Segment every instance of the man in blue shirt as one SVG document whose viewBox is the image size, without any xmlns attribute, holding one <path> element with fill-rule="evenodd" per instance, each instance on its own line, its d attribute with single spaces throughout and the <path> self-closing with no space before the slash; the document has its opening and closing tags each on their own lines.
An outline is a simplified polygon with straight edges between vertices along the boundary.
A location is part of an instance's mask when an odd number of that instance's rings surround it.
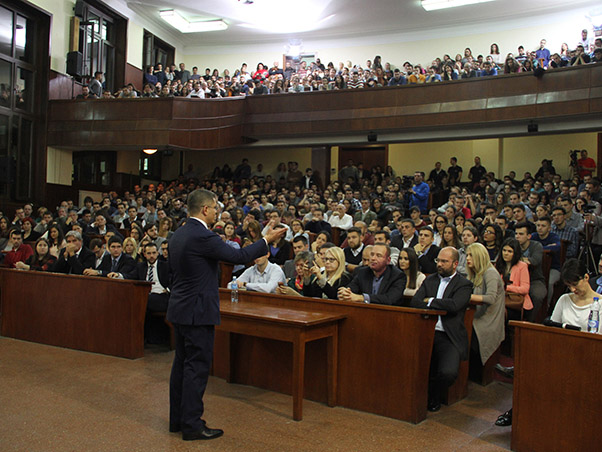
<svg viewBox="0 0 602 452">
<path fill-rule="evenodd" d="M 486 60 L 483 64 L 483 70 L 482 70 L 480 75 L 481 77 L 488 76 L 497 76 L 497 68 L 493 67 L 491 63 L 487 61 Z"/>
<path fill-rule="evenodd" d="M 410 195 L 410 207 L 418 206 L 423 214 L 427 213 L 427 206 L 429 195 L 430 189 L 428 185 L 424 180 L 425 173 L 417 171 L 414 176 L 414 180 L 415 184 L 409 191 Z"/>
<path fill-rule="evenodd" d="M 547 69 L 550 58 L 550 52 L 549 50 L 545 48 L 546 42 L 545 38 L 540 41 L 540 46 L 538 50 L 536 52 L 536 58 L 545 69 L 546 67 Z"/>
</svg>

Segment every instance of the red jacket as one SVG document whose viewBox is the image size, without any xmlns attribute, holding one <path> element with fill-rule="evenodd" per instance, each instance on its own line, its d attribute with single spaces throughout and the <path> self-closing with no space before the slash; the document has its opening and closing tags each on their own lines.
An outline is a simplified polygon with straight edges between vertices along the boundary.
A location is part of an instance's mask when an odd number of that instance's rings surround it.
<svg viewBox="0 0 602 452">
<path fill-rule="evenodd" d="M 4 264 L 10 268 L 16 268 L 15 264 L 20 261 L 25 262 L 32 254 L 33 256 L 33 251 L 31 247 L 27 244 L 22 244 L 17 250 L 13 250 L 7 253 L 4 260 Z"/>
</svg>

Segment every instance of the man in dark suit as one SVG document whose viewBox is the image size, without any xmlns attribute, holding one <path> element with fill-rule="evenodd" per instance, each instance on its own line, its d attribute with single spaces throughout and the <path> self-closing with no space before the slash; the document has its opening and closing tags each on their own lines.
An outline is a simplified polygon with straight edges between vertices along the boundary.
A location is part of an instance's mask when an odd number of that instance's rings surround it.
<svg viewBox="0 0 602 452">
<path fill-rule="evenodd" d="M 95 269 L 91 268 L 85 269 L 83 274 L 89 276 L 116 277 L 115 274 L 123 276 L 134 271 L 136 264 L 133 258 L 123 252 L 122 240 L 116 236 L 112 236 L 108 241 L 108 254 L 105 254 L 99 266 Z"/>
<path fill-rule="evenodd" d="M 406 285 L 406 276 L 404 272 L 390 265 L 390 249 L 388 245 L 384 244 L 376 244 L 371 247 L 369 266 L 364 266 L 358 267 L 353 279 L 350 283 L 348 287 L 341 287 L 338 291 L 338 296 L 339 300 L 391 305 L 401 305 L 403 293 Z"/>
<path fill-rule="evenodd" d="M 396 223 L 400 234 L 391 234 L 391 245 L 396 248 L 400 250 L 410 247 L 414 248 L 418 243 L 418 238 L 416 234 L 416 228 L 413 220 L 409 219 L 401 219 Z"/>
<path fill-rule="evenodd" d="M 123 240 L 123 236 L 119 232 L 116 227 L 112 224 L 107 223 L 107 219 L 103 213 L 100 212 L 96 214 L 94 226 L 89 227 L 86 233 L 89 235 L 106 235 L 107 232 L 112 232 Z"/>
<path fill-rule="evenodd" d="M 470 301 L 473 286 L 471 282 L 455 271 L 458 264 L 458 251 L 452 247 L 447 247 L 440 250 L 437 259 L 437 273 L 430 275 L 424 282 L 411 300 L 411 307 L 441 310 L 446 311 L 446 315 L 439 317 L 436 327 L 429 377 L 429 396 L 428 407 L 429 411 L 438 411 L 441 405 L 440 398 L 441 392 L 451 385 L 457 377 L 460 361 L 468 359 L 468 336 L 464 324 L 464 315 Z"/>
<path fill-rule="evenodd" d="M 428 227 L 422 227 L 419 232 L 418 245 L 415 246 L 415 251 L 417 252 L 420 269 L 424 274 L 432 274 L 437 272 L 437 268 L 436 259 L 440 250 L 433 242 L 434 240 L 434 231 Z"/>
<path fill-rule="evenodd" d="M 58 259 L 52 267 L 50 271 L 57 273 L 74 274 L 82 275 L 85 269 L 94 267 L 95 263 L 95 254 L 83 246 L 83 242 L 81 234 L 76 231 L 69 231 L 65 237 L 67 243 L 66 247 L 60 250 Z"/>
<path fill-rule="evenodd" d="M 169 302 L 170 274 L 169 263 L 165 260 L 159 260 L 159 252 L 156 244 L 151 242 L 144 246 L 143 253 L 146 260 L 137 264 L 132 272 L 122 275 L 118 273 L 110 273 L 107 277 L 123 279 L 124 278 L 151 282 L 152 286 L 148 298 L 145 322 L 145 338 L 148 343 L 162 343 L 165 339 L 168 333 L 165 323 L 159 318 L 151 316 L 148 313 L 157 312 L 163 312 L 167 311 Z"/>
<path fill-rule="evenodd" d="M 242 265 L 266 254 L 270 243 L 278 242 L 286 232 L 285 228 L 275 229 L 273 223 L 264 238 L 245 248 L 235 249 L 228 245 L 210 229 L 216 221 L 218 207 L 216 195 L 207 190 L 197 189 L 188 196 L 188 210 L 190 217 L 187 222 L 174 233 L 169 244 L 169 261 L 172 278 L 171 293 L 167 313 L 167 320 L 173 323 L 175 331 L 176 348 L 170 381 L 170 432 L 182 431 L 183 440 L 213 439 L 222 435 L 224 430 L 208 428 L 202 417 L 204 409 L 203 400 L 212 361 L 214 334 L 214 327 L 220 323 L 218 280 L 218 261 L 224 261 Z"/>
</svg>

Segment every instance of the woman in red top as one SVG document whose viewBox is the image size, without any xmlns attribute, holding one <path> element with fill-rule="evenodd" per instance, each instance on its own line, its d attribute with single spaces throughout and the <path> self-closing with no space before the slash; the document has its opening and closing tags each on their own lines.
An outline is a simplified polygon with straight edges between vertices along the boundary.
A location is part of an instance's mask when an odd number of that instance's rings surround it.
<svg viewBox="0 0 602 452">
<path fill-rule="evenodd" d="M 49 241 L 45 238 L 39 238 L 36 243 L 34 253 L 24 262 L 20 261 L 15 264 L 17 269 L 26 270 L 45 271 L 49 271 L 49 269 L 56 261 L 56 257 L 49 253 L 50 247 Z"/>
<path fill-rule="evenodd" d="M 261 62 L 259 63 L 258 63 L 256 71 L 252 74 L 252 79 L 261 81 L 268 77 L 268 71 Z"/>
</svg>

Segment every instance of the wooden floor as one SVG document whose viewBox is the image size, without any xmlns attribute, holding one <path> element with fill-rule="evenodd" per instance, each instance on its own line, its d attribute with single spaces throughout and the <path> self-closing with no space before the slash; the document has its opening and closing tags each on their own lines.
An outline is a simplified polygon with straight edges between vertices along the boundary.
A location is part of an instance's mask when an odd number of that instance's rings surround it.
<svg viewBox="0 0 602 452">
<path fill-rule="evenodd" d="M 508 450 L 510 446 L 510 427 L 500 429 L 493 424 L 498 415 L 511 406 L 512 388 L 508 383 L 495 382 L 485 387 L 470 383 L 468 398 L 450 407 L 444 407 L 418 425 L 337 407 L 331 408 L 319 403 L 304 401 L 304 421 L 296 422 L 291 419 L 292 397 L 251 387 L 227 384 L 223 379 L 211 378 L 205 398 L 206 408 L 205 418 L 209 426 L 225 429 L 224 437 L 207 442 L 183 442 L 179 435 L 168 433 L 168 381 L 173 353 L 162 347 L 147 348 L 145 359 L 130 360 L 58 348 L 4 338 L 0 339 L 0 451 L 50 452 L 55 451 L 125 451 L 183 451 L 205 449 L 213 451 L 308 451 L 379 451 L 469 451 L 482 452 Z"/>
</svg>

